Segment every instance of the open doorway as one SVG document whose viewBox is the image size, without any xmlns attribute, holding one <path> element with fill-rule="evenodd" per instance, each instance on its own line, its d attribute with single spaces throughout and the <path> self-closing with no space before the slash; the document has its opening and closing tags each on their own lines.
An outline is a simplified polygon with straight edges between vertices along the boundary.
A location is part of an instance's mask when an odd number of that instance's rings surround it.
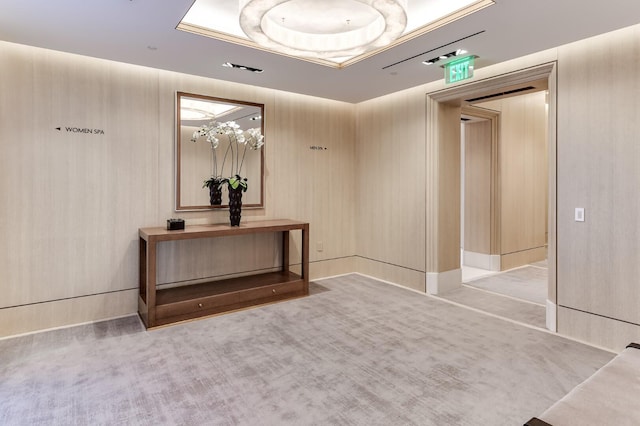
<svg viewBox="0 0 640 426">
<path fill-rule="evenodd" d="M 460 236 L 460 263 L 463 283 L 494 274 L 500 271 L 498 248 L 492 245 L 491 230 L 497 225 L 492 216 L 498 212 L 492 194 L 495 190 L 491 188 L 498 183 L 499 176 L 496 172 L 499 164 L 494 160 L 492 153 L 498 150 L 499 138 L 499 112 L 487 109 L 468 107 L 462 107 L 460 139 L 461 204 L 460 221 L 461 225 Z"/>
<path fill-rule="evenodd" d="M 461 259 L 462 281 L 468 288 L 482 290 L 545 307 L 547 292 L 548 161 L 548 95 L 546 81 L 542 80 L 505 94 L 499 93 L 465 101 L 461 111 Z M 491 245 L 492 210 L 500 218 L 492 223 L 497 229 L 496 244 Z M 492 190 L 497 192 L 498 197 L 492 197 Z M 498 155 L 492 157 L 494 150 Z"/>
<path fill-rule="evenodd" d="M 456 246 L 443 244 L 440 237 L 436 255 L 426 260 L 430 271 L 434 270 L 444 277 L 449 277 L 454 264 L 461 268 L 469 260 L 488 271 L 497 272 L 535 263 L 542 266 L 547 258 L 548 276 L 544 290 L 546 327 L 555 331 L 556 299 L 555 255 L 555 185 L 555 64 L 551 63 L 427 94 L 427 144 L 437 155 L 426 160 L 436 171 L 447 170 L 447 175 L 441 171 L 427 193 L 439 197 L 438 210 L 427 213 L 437 216 L 430 231 L 439 236 L 456 235 Z M 492 150 L 482 161 L 489 161 L 491 169 L 480 180 L 485 192 L 485 205 L 481 218 L 485 229 L 475 235 L 484 235 L 480 250 L 464 239 L 471 229 L 472 223 L 464 220 L 468 206 L 461 187 L 453 188 L 456 184 L 460 185 L 464 175 L 461 160 L 460 135 L 465 131 L 459 128 L 462 111 L 470 108 L 497 111 L 499 122 L 502 112 L 499 103 L 524 102 L 517 96 L 522 94 L 544 100 L 545 139 L 543 148 L 527 146 L 515 155 L 511 146 L 491 146 Z M 522 172 L 523 167 L 538 170 L 515 179 L 500 179 L 501 172 L 506 178 L 512 171 Z M 540 191 L 530 188 L 531 181 L 537 178 L 545 196 L 540 198 Z M 540 152 L 545 154 L 545 171 L 540 173 L 538 156 Z M 536 235 L 523 245 L 523 234 Z M 455 200 L 442 197 L 443 192 L 460 198 Z M 512 237 L 509 232 L 519 227 L 520 234 Z M 460 175 L 460 179 L 451 179 L 452 170 Z M 486 122 L 487 117 L 479 117 L 478 123 Z M 527 128 L 527 123 L 510 126 Z M 507 154 L 514 156 L 509 161 L 504 158 Z M 497 132 L 504 131 L 503 126 L 497 126 Z M 437 221 L 445 215 L 448 221 Z M 477 127 L 491 127 L 485 123 Z M 465 119 L 471 116 L 465 111 Z M 455 150 L 450 147 L 458 144 Z"/>
</svg>

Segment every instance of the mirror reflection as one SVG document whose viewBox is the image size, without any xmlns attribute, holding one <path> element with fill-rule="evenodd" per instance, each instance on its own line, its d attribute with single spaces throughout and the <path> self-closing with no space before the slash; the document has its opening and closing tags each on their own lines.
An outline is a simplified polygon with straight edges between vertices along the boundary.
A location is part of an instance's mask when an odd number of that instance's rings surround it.
<svg viewBox="0 0 640 426">
<path fill-rule="evenodd" d="M 217 98 L 200 95 L 177 92 L 177 104 L 176 171 L 176 210 L 202 210 L 228 207 L 228 193 L 227 188 L 228 184 L 247 186 L 243 196 L 243 207 L 263 207 L 263 118 L 264 106 L 260 104 Z"/>
</svg>

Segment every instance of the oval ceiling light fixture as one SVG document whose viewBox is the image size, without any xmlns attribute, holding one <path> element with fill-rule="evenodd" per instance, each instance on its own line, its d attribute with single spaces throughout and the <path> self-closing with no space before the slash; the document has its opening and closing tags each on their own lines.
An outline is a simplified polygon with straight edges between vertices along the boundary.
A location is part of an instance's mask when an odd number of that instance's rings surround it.
<svg viewBox="0 0 640 426">
<path fill-rule="evenodd" d="M 316 0 L 240 0 L 240 26 L 247 36 L 263 47 L 293 56 L 325 59 L 354 56 L 386 46 L 401 36 L 407 26 L 407 0 L 329 0 L 320 2 Z"/>
</svg>

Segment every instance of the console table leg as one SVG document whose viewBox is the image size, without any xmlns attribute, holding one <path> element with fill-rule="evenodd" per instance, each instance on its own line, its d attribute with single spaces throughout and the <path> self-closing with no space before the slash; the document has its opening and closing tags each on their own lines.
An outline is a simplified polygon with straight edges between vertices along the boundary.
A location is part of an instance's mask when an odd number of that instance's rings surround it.
<svg viewBox="0 0 640 426">
<path fill-rule="evenodd" d="M 301 230 L 302 236 L 302 257 L 301 274 L 304 280 L 305 294 L 308 294 L 309 288 L 309 229 L 309 225 L 305 224 Z"/>
<path fill-rule="evenodd" d="M 147 243 L 143 238 L 139 238 L 139 282 L 138 311 L 141 318 L 145 324 L 145 327 L 148 323 L 148 315 L 147 292 L 147 263 L 146 259 Z"/>
<path fill-rule="evenodd" d="M 283 271 L 288 272 L 289 270 L 289 252 L 290 248 L 289 235 L 289 231 L 283 231 L 282 234 L 282 242 L 283 252 L 282 267 Z"/>
<path fill-rule="evenodd" d="M 146 293 L 148 314 L 147 312 L 148 322 L 147 327 L 152 327 L 156 325 L 156 247 L 156 242 L 147 242 L 146 259 Z"/>
</svg>

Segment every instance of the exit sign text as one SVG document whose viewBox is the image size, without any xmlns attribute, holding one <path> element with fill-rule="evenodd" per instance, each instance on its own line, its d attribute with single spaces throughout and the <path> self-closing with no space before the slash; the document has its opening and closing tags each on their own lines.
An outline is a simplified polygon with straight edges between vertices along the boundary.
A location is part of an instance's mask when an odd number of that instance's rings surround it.
<svg viewBox="0 0 640 426">
<path fill-rule="evenodd" d="M 444 65 L 445 73 L 445 81 L 447 84 L 452 83 L 468 79 L 473 77 L 474 66 L 474 62 L 475 56 L 469 56 L 457 59 L 456 59 Z"/>
</svg>

